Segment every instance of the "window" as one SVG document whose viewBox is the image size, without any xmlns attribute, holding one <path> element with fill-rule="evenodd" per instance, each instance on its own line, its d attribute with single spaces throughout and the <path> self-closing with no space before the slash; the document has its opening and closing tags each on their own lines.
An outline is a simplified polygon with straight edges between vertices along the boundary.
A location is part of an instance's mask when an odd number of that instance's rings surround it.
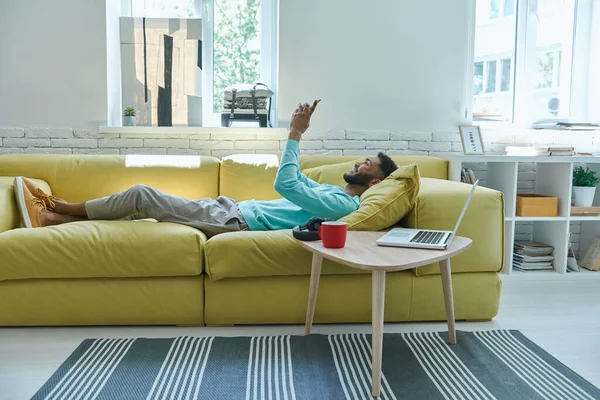
<svg viewBox="0 0 600 400">
<path fill-rule="evenodd" d="M 477 95 L 482 93 L 483 91 L 484 73 L 484 66 L 483 62 L 476 62 L 474 66 L 474 76 L 473 91 L 473 95 Z"/>
<path fill-rule="evenodd" d="M 213 112 L 220 113 L 223 109 L 223 99 L 221 94 L 227 86 L 238 83 L 255 83 L 260 81 L 260 0 L 237 1 L 225 0 L 214 0 L 214 64 L 213 95 L 214 93 Z"/>
<path fill-rule="evenodd" d="M 587 76 L 577 75 L 573 71 L 587 72 L 587 68 L 573 69 L 573 63 L 586 61 L 573 59 L 579 48 L 579 53 L 586 53 L 590 29 L 579 29 L 587 20 L 576 16 L 589 16 L 592 2 L 571 0 L 476 0 L 476 19 L 473 88 L 473 119 L 492 116 L 498 119 L 527 125 L 536 120 L 555 117 L 568 118 L 575 114 L 581 116 L 576 110 L 571 110 L 572 96 L 585 96 L 585 93 L 575 93 L 572 89 L 575 80 L 586 82 Z"/>
<path fill-rule="evenodd" d="M 495 92 L 496 90 L 496 66 L 497 62 L 495 61 L 488 61 L 487 64 L 487 79 L 486 88 L 485 92 L 488 93 Z"/>
<path fill-rule="evenodd" d="M 511 78 L 511 70 L 512 60 L 510 59 L 502 59 L 501 62 L 501 77 L 500 90 L 501 92 L 505 92 L 510 90 Z"/>
<path fill-rule="evenodd" d="M 205 35 L 214 39 L 208 46 L 207 51 L 209 63 L 205 71 L 208 81 L 212 83 L 206 86 L 203 108 L 207 110 L 204 114 L 209 126 L 220 126 L 221 120 L 220 116 L 223 111 L 223 91 L 228 85 L 243 83 L 263 83 L 276 93 L 277 11 L 277 0 L 204 0 L 207 5 L 207 12 L 212 23 L 206 26 Z M 271 120 L 277 120 L 276 110 L 271 110 Z M 276 94 L 271 99 L 272 104 L 276 105 Z"/>
<path fill-rule="evenodd" d="M 277 0 L 122 0 L 122 15 L 134 18 L 124 36 L 134 38 L 134 43 L 121 43 L 121 55 L 125 44 L 132 47 L 124 57 L 129 57 L 121 66 L 132 69 L 127 78 L 134 81 L 128 87 L 136 87 L 137 94 L 123 86 L 123 103 L 139 102 L 141 97 L 145 97 L 143 108 L 147 109 L 138 116 L 138 125 L 157 125 L 161 114 L 158 110 L 160 101 L 157 97 L 164 93 L 164 65 L 167 56 L 163 56 L 167 50 L 172 71 L 172 96 L 168 94 L 168 101 L 173 107 L 173 125 L 220 126 L 221 122 L 220 114 L 223 110 L 223 91 L 229 85 L 247 83 L 263 83 L 276 92 Z M 141 44 L 142 35 L 134 34 L 142 17 L 146 17 L 144 29 L 153 29 L 147 43 Z M 174 44 L 166 43 L 164 48 L 159 34 L 174 35 Z M 155 93 L 140 95 L 140 86 L 148 86 L 148 79 Z M 191 77 L 189 71 L 195 69 L 194 62 L 200 67 L 199 75 Z M 143 53 L 145 68 L 136 65 Z M 202 117 L 192 116 L 192 109 L 200 111 Z M 189 62 L 188 53 L 198 59 Z M 191 48 L 190 38 L 198 42 Z M 193 87 L 190 93 L 190 79 L 194 80 Z M 272 112 L 271 119 L 276 121 L 276 113 Z M 148 47 L 146 52 L 139 51 L 141 47 Z M 146 77 L 140 80 L 140 71 Z M 180 78 L 176 77 L 177 72 L 181 74 Z M 123 37 L 123 23 L 121 29 Z"/>
<path fill-rule="evenodd" d="M 490 19 L 498 18 L 500 14 L 499 9 L 499 0 L 490 0 Z"/>
<path fill-rule="evenodd" d="M 504 4 L 503 15 L 505 16 L 509 16 L 514 15 L 515 11 L 515 6 L 516 0 L 504 0 Z"/>
<path fill-rule="evenodd" d="M 539 52 L 537 56 L 538 60 L 537 73 L 537 81 L 536 88 L 558 88 L 560 83 L 559 79 L 560 73 L 560 51 L 552 52 L 547 52 Z"/>
<path fill-rule="evenodd" d="M 489 0 L 490 3 L 489 8 L 489 18 L 492 19 L 498 18 L 502 16 L 509 16 L 514 15 L 515 9 L 515 4 L 516 0 Z"/>
</svg>

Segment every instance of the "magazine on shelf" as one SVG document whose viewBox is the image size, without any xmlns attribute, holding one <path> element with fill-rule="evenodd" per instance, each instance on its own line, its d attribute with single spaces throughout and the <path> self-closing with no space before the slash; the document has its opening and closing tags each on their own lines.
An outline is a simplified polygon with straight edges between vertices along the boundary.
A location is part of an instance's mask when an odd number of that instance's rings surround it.
<svg viewBox="0 0 600 400">
<path fill-rule="evenodd" d="M 516 270 L 525 272 L 529 271 L 533 271 L 550 270 L 554 268 L 551 265 L 547 266 L 531 267 L 527 267 L 515 265 L 513 265 L 513 268 Z"/>
<path fill-rule="evenodd" d="M 553 246 L 536 242 L 520 241 L 516 241 L 514 245 L 513 266 L 514 269 L 522 271 L 548 270 L 553 268 L 554 257 L 552 254 L 554 249 Z"/>
<path fill-rule="evenodd" d="M 538 256 L 531 256 L 519 254 L 515 254 L 513 257 L 514 260 L 524 262 L 550 262 L 554 260 L 554 256 L 550 255 Z"/>
<path fill-rule="evenodd" d="M 553 246 L 547 245 L 542 243 L 534 242 L 516 241 L 514 245 L 515 254 L 530 256 L 541 256 L 550 255 L 554 250 Z"/>
<path fill-rule="evenodd" d="M 513 266 L 518 266 L 522 268 L 540 269 L 544 269 L 548 267 L 552 267 L 552 262 L 521 262 L 514 260 L 513 261 Z"/>
</svg>

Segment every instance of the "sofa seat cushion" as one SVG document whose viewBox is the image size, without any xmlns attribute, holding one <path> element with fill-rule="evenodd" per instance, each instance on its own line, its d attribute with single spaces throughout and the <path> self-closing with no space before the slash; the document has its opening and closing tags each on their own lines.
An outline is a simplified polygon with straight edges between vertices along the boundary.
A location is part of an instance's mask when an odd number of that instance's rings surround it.
<svg viewBox="0 0 600 400">
<path fill-rule="evenodd" d="M 241 232 L 227 233 L 215 236 L 208 240 L 205 247 L 206 261 L 206 270 L 210 280 L 218 280 L 226 278 L 307 275 L 311 274 L 312 253 L 305 249 L 293 238 L 290 230 L 279 230 L 281 231 Z M 323 259 L 322 275 L 368 273 L 370 272 L 349 267 Z"/>
<path fill-rule="evenodd" d="M 177 224 L 142 221 L 85 221 L 51 227 L 30 229 L 14 229 L 0 234 L 0 280 L 71 278 L 107 278 L 140 277 L 193 276 L 201 274 L 203 270 L 203 247 L 207 237 L 198 230 Z"/>
</svg>

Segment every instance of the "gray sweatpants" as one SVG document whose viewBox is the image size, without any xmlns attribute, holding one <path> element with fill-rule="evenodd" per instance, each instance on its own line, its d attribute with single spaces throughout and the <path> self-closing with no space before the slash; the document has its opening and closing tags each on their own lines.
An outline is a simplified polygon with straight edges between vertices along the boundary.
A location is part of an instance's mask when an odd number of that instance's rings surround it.
<svg viewBox="0 0 600 400">
<path fill-rule="evenodd" d="M 248 226 L 240 212 L 236 201 L 224 196 L 213 199 L 207 198 L 199 200 L 190 200 L 168 194 L 156 189 L 143 185 L 137 185 L 127 190 L 107 197 L 85 202 L 85 208 L 89 219 L 96 220 L 137 219 L 153 218 L 160 222 L 171 222 L 190 226 L 201 230 L 209 237 L 221 233 L 248 230 Z"/>
</svg>

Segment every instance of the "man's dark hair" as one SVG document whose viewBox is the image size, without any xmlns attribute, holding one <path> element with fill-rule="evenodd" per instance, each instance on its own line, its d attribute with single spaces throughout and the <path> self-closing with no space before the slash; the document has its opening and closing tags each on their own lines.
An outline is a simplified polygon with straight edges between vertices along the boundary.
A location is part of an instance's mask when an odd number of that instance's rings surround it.
<svg viewBox="0 0 600 400">
<path fill-rule="evenodd" d="M 398 168 L 395 162 L 388 156 L 384 152 L 379 152 L 377 156 L 379 158 L 380 162 L 379 170 L 377 176 L 379 179 L 383 180 Z"/>
</svg>

